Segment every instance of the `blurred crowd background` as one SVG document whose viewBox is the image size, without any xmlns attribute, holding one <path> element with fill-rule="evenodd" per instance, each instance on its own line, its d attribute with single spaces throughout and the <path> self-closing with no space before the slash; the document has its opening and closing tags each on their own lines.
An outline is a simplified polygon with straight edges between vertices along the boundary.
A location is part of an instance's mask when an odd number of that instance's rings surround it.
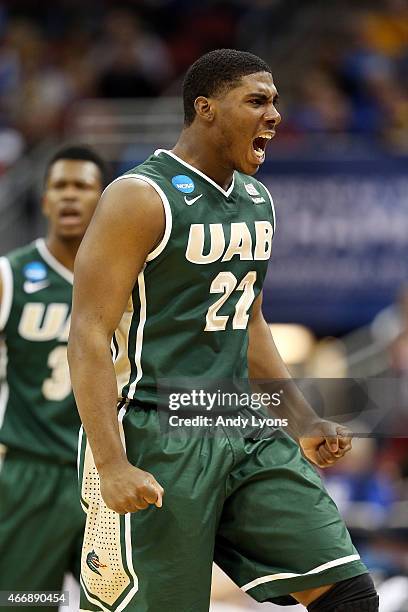
<svg viewBox="0 0 408 612">
<path fill-rule="evenodd" d="M 365 1 L 339 0 L 253 0 L 205 1 L 198 4 L 181 0 L 148 0 L 123 3 L 106 0 L 97 3 L 75 0 L 44 0 L 36 5 L 29 0 L 0 3 L 0 87 L 1 163 L 4 170 L 22 154 L 46 138 L 65 135 L 71 107 L 76 101 L 86 98 L 124 99 L 179 95 L 181 77 L 193 60 L 210 49 L 230 46 L 253 51 L 269 62 L 274 70 L 282 93 L 282 110 L 285 118 L 280 137 L 293 141 L 305 139 L 309 133 L 346 132 L 367 137 L 368 141 L 395 151 L 408 151 L 404 133 L 408 124 L 408 112 L 406 95 L 408 67 L 406 43 L 408 37 L 407 6 L 404 0 Z"/>
<path fill-rule="evenodd" d="M 208 50 L 229 46 L 251 50 L 270 62 L 282 91 L 282 111 L 285 119 L 281 131 L 281 138 L 296 141 L 307 139 L 309 133 L 344 132 L 365 136 L 369 142 L 397 151 L 407 151 L 408 112 L 406 95 L 408 59 L 407 54 L 408 22 L 406 1 L 402 0 L 367 1 L 337 0 L 242 0 L 191 2 L 180 0 L 148 0 L 131 2 L 62 0 L 51 2 L 46 0 L 36 4 L 29 0 L 0 3 L 0 54 L 1 138 L 2 164 L 4 170 L 20 155 L 46 138 L 65 135 L 67 121 L 73 105 L 83 98 L 138 98 L 178 95 L 183 74 L 193 60 Z"/>
<path fill-rule="evenodd" d="M 57 145 L 74 140 L 95 146 L 110 162 L 113 176 L 137 164 L 158 147 L 172 147 L 182 122 L 180 95 L 183 75 L 187 67 L 204 52 L 218 47 L 233 47 L 255 52 L 271 64 L 280 94 L 281 125 L 260 174 L 274 196 L 279 224 L 265 294 L 265 312 L 283 355 L 296 377 L 376 379 L 393 382 L 396 400 L 374 435 L 357 439 L 350 457 L 324 477 L 383 593 L 381 612 L 408 612 L 408 344 L 408 4 L 406 0 L 201 0 L 198 4 L 187 0 L 144 0 L 124 3 L 105 0 L 15 0 L 0 3 L 0 254 L 37 236 L 43 229 L 38 199 L 44 162 Z M 252 609 L 248 599 L 240 599 L 224 585 L 217 592 L 219 610 Z M 361 432 L 369 433 L 363 414 Z"/>
</svg>

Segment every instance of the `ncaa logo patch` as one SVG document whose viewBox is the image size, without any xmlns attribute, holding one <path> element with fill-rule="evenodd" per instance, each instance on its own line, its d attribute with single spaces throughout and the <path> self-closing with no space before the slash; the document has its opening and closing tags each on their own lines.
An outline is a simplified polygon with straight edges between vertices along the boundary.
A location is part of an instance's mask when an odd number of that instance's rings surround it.
<svg viewBox="0 0 408 612">
<path fill-rule="evenodd" d="M 26 265 L 23 269 L 23 273 L 26 279 L 32 282 L 38 282 L 44 280 L 47 276 L 47 269 L 45 265 L 41 262 L 37 261 L 33 261 Z"/>
<path fill-rule="evenodd" d="M 172 183 L 175 188 L 181 192 L 188 194 L 193 192 L 195 188 L 194 182 L 189 176 L 183 175 L 177 175 L 172 178 Z"/>
</svg>

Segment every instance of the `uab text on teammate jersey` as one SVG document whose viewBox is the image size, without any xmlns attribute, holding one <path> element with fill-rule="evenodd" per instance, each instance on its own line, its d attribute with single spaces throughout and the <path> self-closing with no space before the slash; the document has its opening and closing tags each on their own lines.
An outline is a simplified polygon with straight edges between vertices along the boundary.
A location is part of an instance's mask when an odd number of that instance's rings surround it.
<svg viewBox="0 0 408 612">
<path fill-rule="evenodd" d="M 51 458 L 59 462 L 75 463 L 78 431 L 80 423 L 71 388 L 66 352 L 69 331 L 73 275 L 52 256 L 43 240 L 39 239 L 34 243 L 13 252 L 0 260 L 3 285 L 3 296 L 0 320 L 0 328 L 7 352 L 6 381 L 2 381 L 0 399 L 0 442 L 9 448 Z"/>
</svg>

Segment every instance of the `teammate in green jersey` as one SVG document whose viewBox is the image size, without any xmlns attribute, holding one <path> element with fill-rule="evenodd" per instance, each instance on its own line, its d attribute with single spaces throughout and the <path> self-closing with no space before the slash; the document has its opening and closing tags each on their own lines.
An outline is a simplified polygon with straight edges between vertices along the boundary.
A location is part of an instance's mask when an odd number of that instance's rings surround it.
<svg viewBox="0 0 408 612">
<path fill-rule="evenodd" d="M 43 211 L 48 220 L 47 236 L 12 252 L 0 259 L 0 329 L 7 352 L 6 380 L 2 382 L 0 393 L 0 441 L 7 449 L 0 475 L 0 591 L 60 590 L 65 572 L 71 571 L 79 577 L 79 554 L 83 531 L 83 513 L 77 501 L 76 450 L 80 423 L 72 394 L 66 353 L 70 319 L 74 261 L 78 248 L 98 201 L 107 178 L 104 162 L 95 152 L 85 147 L 67 146 L 54 155 L 47 167 L 43 195 Z M 58 609 L 55 604 L 48 609 Z"/>
<path fill-rule="evenodd" d="M 81 496 L 87 515 L 81 566 L 82 611 L 207 612 L 213 558 L 242 589 L 259 601 L 275 601 L 284 605 L 298 600 L 312 611 L 378 611 L 378 596 L 334 504 L 309 461 L 325 468 L 349 451 L 352 442 L 343 427 L 319 419 L 294 386 L 275 346 L 261 311 L 262 291 L 275 225 L 272 200 L 266 188 L 253 177 L 265 158 L 265 148 L 281 119 L 276 107 L 277 93 L 268 64 L 252 54 L 226 49 L 208 53 L 191 66 L 184 81 L 185 126 L 173 151 L 158 150 L 147 161 L 112 183 L 106 190 L 77 257 L 69 357 L 74 391 L 86 434 L 79 443 Z M 161 434 L 158 388 L 161 379 L 241 380 L 287 379 L 286 392 L 290 397 L 286 415 L 299 432 L 311 431 L 297 442 L 285 434 L 259 439 L 227 428 L 194 437 L 182 429 L 165 435 Z"/>
</svg>

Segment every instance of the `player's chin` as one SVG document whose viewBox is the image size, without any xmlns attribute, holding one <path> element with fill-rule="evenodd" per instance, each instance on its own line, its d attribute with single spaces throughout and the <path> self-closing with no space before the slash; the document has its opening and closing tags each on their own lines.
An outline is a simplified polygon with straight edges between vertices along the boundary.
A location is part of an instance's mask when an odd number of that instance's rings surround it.
<svg viewBox="0 0 408 612">
<path fill-rule="evenodd" d="M 80 225 L 72 227 L 59 227 L 57 230 L 57 234 L 59 238 L 63 240 L 74 239 L 80 239 L 83 237 L 86 228 Z"/>
<path fill-rule="evenodd" d="M 255 175 L 258 170 L 261 164 L 257 163 L 252 160 L 244 160 L 240 165 L 240 166 L 236 168 L 238 171 L 250 176 Z"/>
</svg>

